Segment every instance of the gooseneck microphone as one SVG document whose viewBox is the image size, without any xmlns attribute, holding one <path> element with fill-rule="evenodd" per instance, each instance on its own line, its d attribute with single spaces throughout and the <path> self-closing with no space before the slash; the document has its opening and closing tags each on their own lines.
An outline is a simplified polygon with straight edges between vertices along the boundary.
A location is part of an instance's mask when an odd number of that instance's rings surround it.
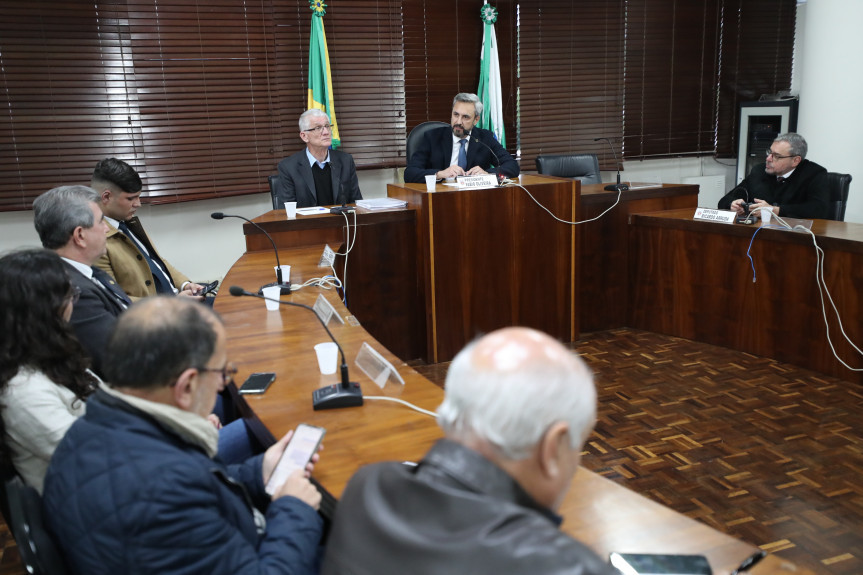
<svg viewBox="0 0 863 575">
<path fill-rule="evenodd" d="M 212 219 L 219 220 L 226 218 L 238 218 L 251 224 L 261 231 L 270 241 L 273 247 L 277 263 L 276 270 L 276 275 L 277 281 L 263 286 L 259 289 L 259 294 L 263 294 L 263 288 L 277 286 L 281 287 L 280 294 L 286 295 L 291 293 L 291 286 L 290 281 L 283 283 L 282 271 L 279 259 L 279 254 L 275 243 L 273 239 L 267 231 L 257 223 L 242 216 L 236 215 L 225 214 L 221 212 L 214 212 L 210 214 Z"/>
<path fill-rule="evenodd" d="M 600 137 L 602 138 L 594 138 L 594 141 L 598 141 L 603 140 L 607 142 L 612 151 L 615 160 L 617 171 L 617 184 L 610 184 L 605 186 L 603 190 L 610 191 L 625 191 L 629 189 L 629 186 L 621 183 L 620 165 L 616 155 L 616 151 L 609 138 Z"/>
<path fill-rule="evenodd" d="M 232 296 L 240 297 L 245 296 L 272 301 L 276 301 L 280 304 L 304 308 L 312 312 L 321 324 L 331 339 L 336 345 L 341 355 L 341 383 L 317 389 L 313 393 L 313 409 L 318 410 L 359 406 L 363 404 L 363 398 L 361 389 L 358 383 L 350 381 L 349 374 L 344 352 L 342 348 L 326 325 L 313 308 L 307 305 L 298 303 L 278 300 L 252 293 L 238 286 L 230 286 L 229 291 Z"/>
<path fill-rule="evenodd" d="M 497 168 L 498 171 L 496 173 L 498 182 L 498 186 L 502 186 L 504 178 L 506 180 L 506 174 L 502 170 L 500 166 L 501 162 L 500 158 L 496 152 L 487 144 L 481 140 L 477 137 L 472 135 L 471 133 L 467 133 L 465 137 L 468 137 L 470 141 L 480 144 L 489 150 L 498 163 Z"/>
</svg>

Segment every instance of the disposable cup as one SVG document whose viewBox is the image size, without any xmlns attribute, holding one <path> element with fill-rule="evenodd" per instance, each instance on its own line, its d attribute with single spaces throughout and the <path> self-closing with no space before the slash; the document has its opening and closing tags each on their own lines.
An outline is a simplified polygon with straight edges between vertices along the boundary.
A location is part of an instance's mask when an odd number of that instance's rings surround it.
<svg viewBox="0 0 863 575">
<path fill-rule="evenodd" d="M 317 356 L 320 372 L 325 375 L 333 374 L 336 372 L 338 352 L 338 348 L 336 344 L 332 342 L 318 343 L 314 347 Z"/>
<path fill-rule="evenodd" d="M 274 270 L 276 274 L 276 277 L 278 277 L 278 268 L 281 267 L 282 273 L 282 280 L 285 284 L 290 281 L 290 277 L 291 267 L 290 265 L 282 265 L 280 266 L 274 266 Z"/>
<path fill-rule="evenodd" d="M 436 187 L 436 179 L 435 175 L 426 175 L 425 178 L 427 189 L 430 192 L 434 192 Z"/>
<path fill-rule="evenodd" d="M 772 209 L 766 208 L 762 209 L 761 210 L 761 216 L 763 224 L 770 224 L 771 220 L 773 214 Z"/>
<path fill-rule="evenodd" d="M 297 206 L 297 202 L 286 202 L 284 203 L 286 214 L 287 219 L 295 219 L 296 217 Z"/>
<path fill-rule="evenodd" d="M 263 296 L 268 299 L 265 300 L 266 307 L 268 311 L 277 311 L 280 305 L 279 303 L 281 287 L 279 286 L 271 286 L 263 288 Z"/>
</svg>

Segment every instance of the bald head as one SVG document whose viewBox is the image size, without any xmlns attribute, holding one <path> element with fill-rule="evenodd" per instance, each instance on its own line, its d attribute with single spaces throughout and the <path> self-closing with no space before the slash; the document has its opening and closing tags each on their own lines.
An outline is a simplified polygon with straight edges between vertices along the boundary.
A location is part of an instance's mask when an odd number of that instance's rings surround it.
<svg viewBox="0 0 863 575">
<path fill-rule="evenodd" d="M 451 365 L 447 375 L 445 400 L 438 410 L 440 425 L 451 439 L 464 442 L 485 441 L 504 457 L 521 460 L 529 455 L 551 425 L 560 422 L 567 423 L 572 448 L 580 449 L 596 421 L 596 394 L 591 372 L 580 358 L 558 342 L 542 332 L 526 328 L 506 328 L 491 333 L 472 343 L 458 354 Z"/>
</svg>

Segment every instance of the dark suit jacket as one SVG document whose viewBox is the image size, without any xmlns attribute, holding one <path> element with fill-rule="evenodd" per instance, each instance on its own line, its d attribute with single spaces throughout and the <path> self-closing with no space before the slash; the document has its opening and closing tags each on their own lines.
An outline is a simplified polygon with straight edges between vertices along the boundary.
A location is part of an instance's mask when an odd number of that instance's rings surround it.
<svg viewBox="0 0 863 575">
<path fill-rule="evenodd" d="M 779 217 L 822 219 L 827 217 L 829 209 L 829 195 L 826 169 L 808 160 L 803 160 L 787 180 L 780 184 L 775 176 L 765 173 L 765 164 L 756 165 L 742 183 L 723 197 L 718 204 L 718 209 L 729 209 L 732 202 L 738 198 L 751 202 L 758 198 L 766 201 L 772 205 L 779 205 Z"/>
<path fill-rule="evenodd" d="M 441 127 L 426 132 L 413 155 L 408 161 L 403 180 L 407 183 L 425 183 L 425 175 L 434 175 L 438 171 L 449 167 L 453 148 L 451 127 Z M 494 137 L 493 132 L 475 127 L 471 133 L 467 153 L 467 161 L 468 169 L 478 165 L 490 173 L 502 173 L 509 177 L 517 177 L 521 171 L 519 165 Z M 475 142 L 473 138 L 477 138 L 486 145 Z"/>
<path fill-rule="evenodd" d="M 67 262 L 64 262 L 72 284 L 80 289 L 79 301 L 74 304 L 70 324 L 76 336 L 93 362 L 92 369 L 98 375 L 102 376 L 102 362 L 107 341 L 119 316 L 125 310 L 113 297 Z"/>
<path fill-rule="evenodd" d="M 304 149 L 280 161 L 278 165 L 278 178 L 276 190 L 280 208 L 288 201 L 297 201 L 297 208 L 317 206 L 318 202 L 312 170 Z M 351 155 L 337 150 L 329 150 L 330 166 L 334 200 L 337 204 L 342 202 L 339 196 L 344 195 L 343 203 L 352 203 L 363 198 L 359 187 L 355 164 Z"/>
</svg>

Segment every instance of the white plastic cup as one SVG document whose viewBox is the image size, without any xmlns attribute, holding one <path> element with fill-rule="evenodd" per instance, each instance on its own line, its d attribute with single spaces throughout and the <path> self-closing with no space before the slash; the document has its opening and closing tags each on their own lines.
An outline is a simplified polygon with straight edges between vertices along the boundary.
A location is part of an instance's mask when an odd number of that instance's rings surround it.
<svg viewBox="0 0 863 575">
<path fill-rule="evenodd" d="M 297 202 L 285 202 L 284 205 L 286 213 L 286 217 L 289 219 L 295 219 L 297 211 Z"/>
<path fill-rule="evenodd" d="M 290 281 L 290 277 L 291 267 L 290 265 L 282 265 L 280 266 L 274 266 L 274 271 L 276 274 L 276 278 L 278 278 L 278 268 L 281 267 L 282 275 L 282 280 L 285 284 Z"/>
<path fill-rule="evenodd" d="M 425 178 L 427 189 L 430 192 L 434 192 L 436 188 L 436 179 L 435 175 L 426 175 Z"/>
<path fill-rule="evenodd" d="M 761 213 L 762 223 L 766 225 L 770 224 L 773 213 L 772 208 L 762 208 Z"/>
<path fill-rule="evenodd" d="M 320 372 L 325 375 L 334 374 L 337 368 L 338 348 L 334 342 L 317 343 L 314 347 L 317 357 Z"/>
<path fill-rule="evenodd" d="M 279 303 L 281 287 L 279 286 L 271 286 L 263 288 L 263 296 L 268 299 L 265 300 L 266 308 L 269 311 L 277 311 L 281 305 Z M 275 300 L 277 301 L 270 301 Z"/>
</svg>

